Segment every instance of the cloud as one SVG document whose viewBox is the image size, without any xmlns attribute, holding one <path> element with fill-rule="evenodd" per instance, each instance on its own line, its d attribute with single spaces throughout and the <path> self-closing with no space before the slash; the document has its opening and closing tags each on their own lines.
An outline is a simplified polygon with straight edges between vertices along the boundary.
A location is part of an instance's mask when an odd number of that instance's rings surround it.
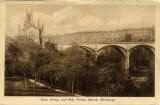
<svg viewBox="0 0 160 105">
<path fill-rule="evenodd" d="M 74 10 L 74 9 L 70 7 L 66 7 L 58 11 L 52 13 L 51 15 L 42 13 L 40 12 L 35 12 L 34 14 L 34 18 L 36 19 L 40 19 L 40 23 L 44 24 L 45 26 L 45 30 L 47 33 L 56 34 L 62 34 L 73 30 L 70 29 L 74 27 L 73 24 L 76 21 L 81 17 L 78 17 L 79 12 L 78 10 Z"/>
<path fill-rule="evenodd" d="M 154 23 L 154 17 L 152 13 L 152 15 L 148 15 L 148 12 L 140 9 L 139 10 L 135 12 L 135 9 L 114 9 L 117 11 L 112 11 L 116 13 L 110 13 L 113 15 L 111 15 L 108 13 L 106 13 L 105 18 L 110 21 L 107 21 L 99 16 L 98 15 L 96 16 L 91 13 L 92 12 L 85 13 L 86 11 L 81 10 L 77 8 L 74 8 L 70 6 L 68 6 L 60 9 L 49 14 L 40 11 L 36 12 L 37 11 L 33 12 L 33 17 L 35 21 L 36 24 L 39 18 L 41 24 L 44 24 L 45 28 L 45 32 L 48 33 L 55 35 L 58 35 L 68 33 L 83 31 L 93 31 L 108 30 L 112 30 L 124 28 L 133 27 L 133 26 L 138 27 L 143 27 L 146 25 L 153 25 Z M 22 12 L 16 12 L 13 17 L 12 15 L 10 18 L 10 22 L 9 26 L 11 30 L 12 31 L 16 32 L 19 24 L 23 25 L 25 17 L 25 14 Z M 118 13 L 119 15 L 115 14 Z"/>
<path fill-rule="evenodd" d="M 102 20 L 98 18 L 91 15 L 88 15 L 84 17 L 76 23 L 77 28 L 81 29 L 82 30 L 98 30 L 102 28 L 100 27 L 104 25 L 103 24 Z"/>
<path fill-rule="evenodd" d="M 24 24 L 24 22 L 25 14 L 20 12 L 16 12 L 18 13 L 15 13 L 15 15 L 11 16 L 10 20 L 10 24 L 8 26 L 10 27 L 6 27 L 10 29 L 9 31 L 15 33 L 17 33 L 18 26 Z"/>
</svg>

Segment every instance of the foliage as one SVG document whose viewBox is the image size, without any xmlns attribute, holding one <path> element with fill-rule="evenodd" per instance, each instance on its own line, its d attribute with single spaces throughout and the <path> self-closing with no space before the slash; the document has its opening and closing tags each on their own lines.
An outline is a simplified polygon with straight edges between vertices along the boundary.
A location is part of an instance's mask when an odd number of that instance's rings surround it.
<svg viewBox="0 0 160 105">
<path fill-rule="evenodd" d="M 28 78 L 32 78 L 32 80 L 34 76 L 36 82 L 37 81 L 41 82 L 49 86 L 55 88 L 59 88 L 75 94 L 75 93 L 86 96 L 154 96 L 154 81 L 153 76 L 148 76 L 152 73 L 146 73 L 148 77 L 148 82 L 143 82 L 139 83 L 132 79 L 133 75 L 129 75 L 127 78 L 121 66 L 123 62 L 124 56 L 123 54 L 119 52 L 116 48 L 111 47 L 107 47 L 102 50 L 99 54 L 98 58 L 95 61 L 94 55 L 79 47 L 74 46 L 63 51 L 59 51 L 54 43 L 49 42 L 45 43 L 45 48 L 42 48 L 42 46 L 30 39 L 22 36 L 18 36 L 14 38 L 7 38 L 6 41 L 5 68 L 6 76 L 21 76 L 25 77 L 29 74 Z M 150 60 L 148 52 L 142 48 L 136 50 L 131 54 L 133 62 L 131 62 L 131 66 L 130 71 L 132 72 L 136 71 L 135 76 L 143 76 L 140 74 L 145 74 L 143 71 L 138 73 L 136 70 L 141 70 L 143 67 L 142 66 L 148 67 L 148 61 Z M 142 92 L 145 91 L 150 90 L 149 92 Z M 140 83 L 142 85 L 136 85 Z M 141 63 L 144 62 L 146 63 Z"/>
</svg>

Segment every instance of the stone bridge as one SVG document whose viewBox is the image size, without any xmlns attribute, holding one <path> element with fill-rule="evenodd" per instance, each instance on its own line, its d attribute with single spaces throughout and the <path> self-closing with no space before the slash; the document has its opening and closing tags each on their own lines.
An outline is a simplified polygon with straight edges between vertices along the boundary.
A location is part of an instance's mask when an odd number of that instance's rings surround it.
<svg viewBox="0 0 160 105">
<path fill-rule="evenodd" d="M 124 62 L 123 60 L 124 64 L 121 66 L 126 70 L 126 74 L 128 74 L 129 64 L 130 60 L 128 59 L 131 57 L 129 57 L 132 51 L 134 51 L 134 49 L 140 46 L 141 46 L 148 49 L 149 50 L 154 54 L 155 54 L 155 43 L 153 42 L 123 42 L 119 43 L 113 43 L 97 44 L 80 44 L 76 45 L 68 44 L 57 44 L 57 48 L 60 50 L 64 50 L 71 47 L 78 47 L 83 49 L 95 56 L 96 59 L 103 50 L 103 49 L 109 46 L 114 48 L 121 52 L 122 52 L 122 53 L 124 56 Z"/>
</svg>

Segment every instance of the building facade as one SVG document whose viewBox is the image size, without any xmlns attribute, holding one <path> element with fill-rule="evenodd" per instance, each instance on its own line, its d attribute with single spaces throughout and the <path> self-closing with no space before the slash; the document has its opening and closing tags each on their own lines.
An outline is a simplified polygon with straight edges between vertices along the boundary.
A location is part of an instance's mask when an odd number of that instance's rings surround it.
<svg viewBox="0 0 160 105">
<path fill-rule="evenodd" d="M 23 25 L 19 25 L 18 30 L 18 35 L 22 35 L 33 40 L 38 43 L 43 44 L 44 29 L 44 25 L 41 25 L 38 19 L 36 23 L 33 18 L 33 12 L 31 8 L 29 11 L 26 9 L 24 23 Z"/>
<path fill-rule="evenodd" d="M 154 27 L 144 27 L 146 28 L 129 29 L 118 30 L 112 31 L 100 31 L 94 32 L 96 31 L 88 32 L 79 32 L 67 34 L 62 35 L 50 36 L 50 41 L 51 41 L 58 44 L 71 44 L 75 43 L 80 44 L 103 44 L 108 43 L 125 42 L 154 42 L 155 40 L 155 34 Z"/>
</svg>

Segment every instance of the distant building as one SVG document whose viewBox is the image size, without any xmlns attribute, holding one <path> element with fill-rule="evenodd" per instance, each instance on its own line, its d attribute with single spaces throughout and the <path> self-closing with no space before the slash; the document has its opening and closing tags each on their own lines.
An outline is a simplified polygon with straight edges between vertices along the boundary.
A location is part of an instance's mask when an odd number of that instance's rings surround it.
<svg viewBox="0 0 160 105">
<path fill-rule="evenodd" d="M 34 40 L 34 41 L 44 45 L 44 43 L 49 42 L 57 44 L 88 44 L 95 43 L 100 44 L 100 43 L 104 44 L 105 43 L 109 43 L 114 42 L 112 43 L 119 42 L 146 42 L 155 41 L 155 27 L 134 28 L 130 29 L 124 29 L 112 31 L 98 31 L 82 32 L 68 33 L 63 35 L 59 35 L 53 36 L 54 33 L 46 34 L 44 36 L 44 25 L 41 25 L 38 19 L 36 24 L 34 20 L 33 19 L 33 14 L 32 8 L 29 12 L 26 8 L 24 23 L 21 27 L 19 24 L 18 33 L 19 35 L 23 35 L 29 38 Z"/>
<path fill-rule="evenodd" d="M 32 12 L 33 14 L 32 8 L 29 12 L 26 8 L 25 17 L 24 23 L 21 27 L 21 25 L 19 25 L 18 30 L 18 35 L 22 35 L 26 36 L 26 37 L 31 39 L 38 43 L 43 44 L 44 29 L 44 25 L 40 25 L 39 19 L 36 24 L 34 20 L 33 21 L 33 16 Z"/>
<path fill-rule="evenodd" d="M 50 36 L 50 41 L 59 44 L 70 44 L 74 43 L 81 44 L 92 44 L 90 43 L 99 44 L 109 43 L 124 42 L 154 42 L 155 40 L 155 34 L 154 27 L 144 27 L 146 28 L 124 29 L 122 30 L 108 31 L 86 32 L 80 32 L 64 34 L 65 35 Z"/>
</svg>

